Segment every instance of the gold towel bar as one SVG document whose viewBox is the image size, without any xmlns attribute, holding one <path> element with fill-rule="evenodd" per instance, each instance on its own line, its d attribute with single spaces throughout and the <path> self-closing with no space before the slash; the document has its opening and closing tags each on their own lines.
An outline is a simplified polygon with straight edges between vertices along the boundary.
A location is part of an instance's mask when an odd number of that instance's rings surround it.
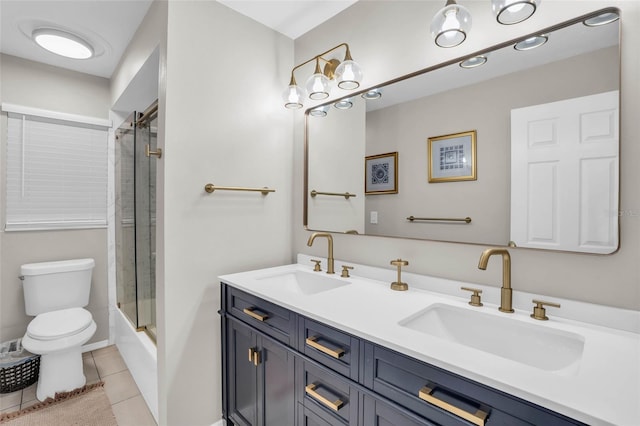
<svg viewBox="0 0 640 426">
<path fill-rule="evenodd" d="M 313 189 L 310 193 L 311 197 L 316 197 L 316 195 L 340 196 L 343 196 L 345 199 L 349 199 L 351 197 L 356 197 L 356 194 L 352 194 L 348 192 L 343 193 L 325 192 L 321 192 L 314 190 Z"/>
<path fill-rule="evenodd" d="M 216 186 L 213 184 L 207 183 L 204 188 L 207 193 L 212 193 L 216 190 L 242 191 L 260 192 L 264 195 L 266 195 L 270 192 L 275 192 L 275 189 L 270 189 L 266 187 L 262 188 L 235 187 L 226 187 Z"/>
<path fill-rule="evenodd" d="M 424 218 L 418 217 L 410 216 L 406 219 L 412 222 L 415 221 L 447 221 L 462 222 L 469 223 L 473 220 L 469 217 L 463 218 Z"/>
</svg>

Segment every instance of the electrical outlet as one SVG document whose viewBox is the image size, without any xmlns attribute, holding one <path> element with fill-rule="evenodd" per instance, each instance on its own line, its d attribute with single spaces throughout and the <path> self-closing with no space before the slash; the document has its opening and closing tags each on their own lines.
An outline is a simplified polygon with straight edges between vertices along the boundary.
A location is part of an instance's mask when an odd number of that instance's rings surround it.
<svg viewBox="0 0 640 426">
<path fill-rule="evenodd" d="M 370 223 L 373 224 L 377 224 L 378 222 L 378 212 L 376 211 L 371 211 L 370 214 Z"/>
</svg>

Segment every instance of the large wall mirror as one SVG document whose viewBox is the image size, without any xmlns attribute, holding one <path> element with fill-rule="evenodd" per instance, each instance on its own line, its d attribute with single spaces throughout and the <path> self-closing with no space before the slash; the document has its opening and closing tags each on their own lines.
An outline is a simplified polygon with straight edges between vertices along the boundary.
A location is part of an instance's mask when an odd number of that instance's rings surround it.
<svg viewBox="0 0 640 426">
<path fill-rule="evenodd" d="M 306 111 L 306 162 L 304 222 L 306 229 L 345 233 L 606 254 L 618 250 L 620 32 L 617 17 L 618 9 L 605 9 L 517 40 L 513 40 L 464 58 L 436 66 Z"/>
</svg>

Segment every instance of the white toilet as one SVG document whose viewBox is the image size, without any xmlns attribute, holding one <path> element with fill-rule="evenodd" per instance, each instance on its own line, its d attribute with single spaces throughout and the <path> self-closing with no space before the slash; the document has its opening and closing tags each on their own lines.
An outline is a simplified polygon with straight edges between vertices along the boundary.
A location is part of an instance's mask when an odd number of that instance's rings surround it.
<svg viewBox="0 0 640 426">
<path fill-rule="evenodd" d="M 76 259 L 70 260 L 26 264 L 21 266 L 21 276 L 23 282 L 25 306 L 27 315 L 36 316 L 29 324 L 22 341 L 23 347 L 32 353 L 41 355 L 39 376 L 36 396 L 38 400 L 43 401 L 49 397 L 54 397 L 57 392 L 67 392 L 83 386 L 87 383 L 83 371 L 81 346 L 91 338 L 96 330 L 96 325 L 90 312 L 82 308 L 89 303 L 92 273 L 95 263 L 93 259 Z"/>
</svg>

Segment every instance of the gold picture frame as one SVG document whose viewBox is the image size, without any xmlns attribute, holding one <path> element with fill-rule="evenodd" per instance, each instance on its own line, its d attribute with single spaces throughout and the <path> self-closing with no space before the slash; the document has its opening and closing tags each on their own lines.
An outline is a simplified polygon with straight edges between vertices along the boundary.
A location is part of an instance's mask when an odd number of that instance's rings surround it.
<svg viewBox="0 0 640 426">
<path fill-rule="evenodd" d="M 369 156 L 365 157 L 365 195 L 386 194 L 391 194 L 398 193 L 398 152 L 393 152 L 382 154 Z"/>
<path fill-rule="evenodd" d="M 476 163 L 476 141 L 477 137 L 476 130 L 472 130 L 458 133 L 428 138 L 428 182 L 433 183 L 477 180 Z"/>
</svg>

